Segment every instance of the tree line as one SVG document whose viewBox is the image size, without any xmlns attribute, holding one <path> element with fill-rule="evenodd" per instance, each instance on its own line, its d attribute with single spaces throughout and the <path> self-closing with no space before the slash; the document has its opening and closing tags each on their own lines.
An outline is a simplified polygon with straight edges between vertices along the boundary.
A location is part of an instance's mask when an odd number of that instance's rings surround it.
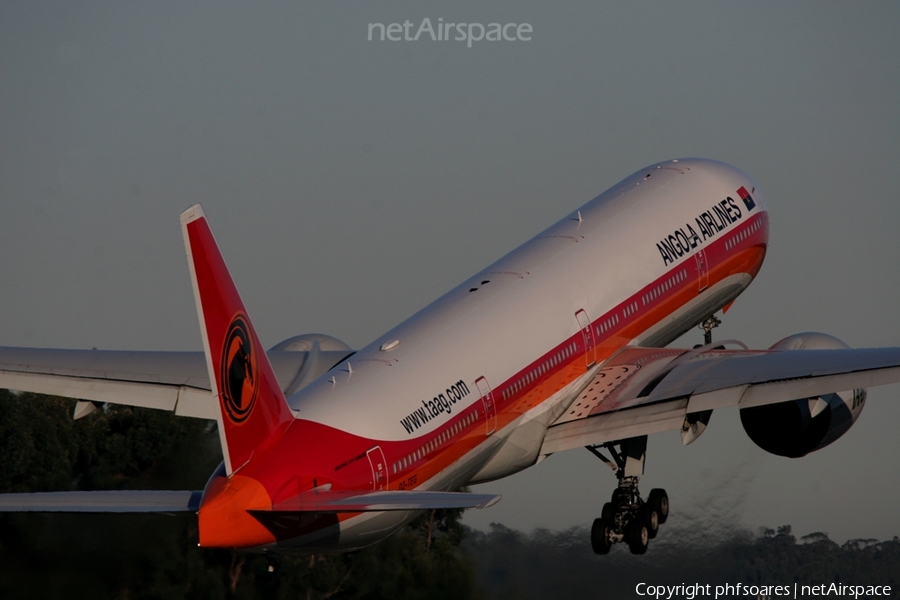
<svg viewBox="0 0 900 600">
<path fill-rule="evenodd" d="M 518 532 L 495 523 L 488 532 L 470 530 L 461 524 L 461 511 L 428 511 L 392 537 L 358 552 L 329 555 L 280 554 L 275 556 L 198 548 L 195 515 L 0 514 L 0 598 L 245 598 L 371 598 L 426 599 L 459 598 L 635 598 L 634 586 L 642 580 L 658 584 L 684 582 L 766 584 L 845 582 L 900 586 L 900 541 L 854 540 L 839 546 L 821 532 L 796 539 L 787 526 L 754 534 L 736 527 L 707 545 L 683 540 L 676 528 L 658 539 L 648 555 L 638 556 L 616 549 L 606 558 L 592 555 L 586 530 Z M 202 420 L 179 418 L 167 412 L 110 405 L 77 422 L 72 420 L 73 400 L 0 390 L 0 492 L 124 489 L 201 489 L 221 458 L 215 425 Z"/>
</svg>

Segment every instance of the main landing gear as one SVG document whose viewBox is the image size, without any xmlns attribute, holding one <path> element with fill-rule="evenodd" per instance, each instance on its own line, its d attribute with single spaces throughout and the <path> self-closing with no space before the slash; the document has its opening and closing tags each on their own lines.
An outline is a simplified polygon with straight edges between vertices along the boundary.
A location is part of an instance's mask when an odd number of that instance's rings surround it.
<svg viewBox="0 0 900 600">
<path fill-rule="evenodd" d="M 722 321 L 713 314 L 702 322 L 699 327 L 704 331 L 704 344 L 708 345 L 712 343 L 712 330 L 722 324 Z"/>
<path fill-rule="evenodd" d="M 638 488 L 639 476 L 643 474 L 643 465 L 646 452 L 647 435 L 614 443 L 585 447 L 614 470 L 618 479 L 618 487 L 613 491 L 611 501 L 604 504 L 600 517 L 594 520 L 591 532 L 592 548 L 596 554 L 607 554 L 615 543 L 626 542 L 633 554 L 645 554 L 650 540 L 656 537 L 660 525 L 666 522 L 669 510 L 668 497 L 664 489 L 652 489 L 646 501 L 641 498 Z M 608 459 L 598 448 L 604 448 L 609 452 L 615 462 Z"/>
</svg>

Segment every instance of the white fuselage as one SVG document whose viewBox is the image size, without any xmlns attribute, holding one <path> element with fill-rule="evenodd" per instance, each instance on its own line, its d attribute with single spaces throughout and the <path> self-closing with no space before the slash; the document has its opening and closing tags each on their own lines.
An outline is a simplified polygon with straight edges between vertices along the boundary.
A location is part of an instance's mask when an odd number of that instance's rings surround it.
<svg viewBox="0 0 900 600">
<path fill-rule="evenodd" d="M 371 476 L 374 489 L 451 489 L 470 483 L 503 477 L 537 462 L 545 430 L 559 417 L 598 365 L 626 345 L 665 345 L 738 297 L 756 274 L 764 256 L 768 229 L 764 200 L 748 176 L 733 167 L 711 160 L 685 159 L 652 165 L 633 174 L 469 279 L 353 355 L 289 399 L 297 418 L 366 442 L 348 445 L 347 457 L 337 442 L 323 449 L 323 460 L 340 466 L 367 445 L 377 449 L 385 472 Z M 367 515 L 349 518 L 341 528 L 374 518 Z M 739 190 L 751 196 L 749 203 L 741 198 Z"/>
</svg>

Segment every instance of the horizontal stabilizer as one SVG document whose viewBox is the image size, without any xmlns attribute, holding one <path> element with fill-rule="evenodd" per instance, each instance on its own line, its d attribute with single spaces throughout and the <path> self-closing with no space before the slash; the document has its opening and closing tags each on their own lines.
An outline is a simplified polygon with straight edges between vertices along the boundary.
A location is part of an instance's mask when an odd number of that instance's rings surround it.
<svg viewBox="0 0 900 600">
<path fill-rule="evenodd" d="M 249 512 L 308 512 L 329 513 L 352 512 L 420 510 L 467 508 L 487 508 L 500 500 L 501 496 L 490 494 L 477 494 L 460 492 L 411 491 L 377 491 L 360 493 L 359 491 L 330 491 L 308 492 L 289 500 L 276 504 L 270 509 L 253 510 Z"/>
<path fill-rule="evenodd" d="M 0 512 L 57 512 L 80 513 L 155 513 L 196 512 L 199 508 L 202 491 L 127 491 L 90 491 L 23 493 L 0 494 Z"/>
</svg>

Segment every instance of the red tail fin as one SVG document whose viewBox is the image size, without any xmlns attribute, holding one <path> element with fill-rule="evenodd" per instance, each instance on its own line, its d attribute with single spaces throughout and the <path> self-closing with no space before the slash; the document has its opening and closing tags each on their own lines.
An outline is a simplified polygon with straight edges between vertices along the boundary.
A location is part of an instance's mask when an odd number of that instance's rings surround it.
<svg viewBox="0 0 900 600">
<path fill-rule="evenodd" d="M 284 431 L 293 419 L 293 415 L 277 382 L 274 372 L 254 330 L 200 205 L 194 205 L 180 216 L 212 390 L 219 402 L 218 425 L 227 474 L 242 467 L 254 454 L 274 442 Z"/>
</svg>

